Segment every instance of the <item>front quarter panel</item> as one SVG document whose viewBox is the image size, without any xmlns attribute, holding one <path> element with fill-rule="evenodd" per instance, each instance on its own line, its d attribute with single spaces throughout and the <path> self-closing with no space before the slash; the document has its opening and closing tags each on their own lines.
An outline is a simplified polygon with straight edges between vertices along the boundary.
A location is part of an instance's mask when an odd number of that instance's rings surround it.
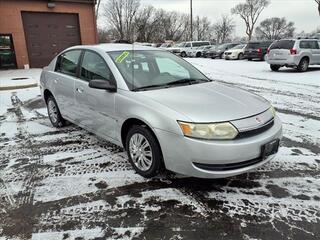
<svg viewBox="0 0 320 240">
<path fill-rule="evenodd" d="M 134 118 L 144 122 L 147 125 L 153 130 L 158 129 L 182 136 L 182 132 L 176 120 L 188 121 L 192 121 L 189 118 L 163 105 L 148 98 L 144 97 L 137 92 L 126 91 L 119 89 L 116 100 L 115 108 L 118 118 L 118 123 L 119 131 L 116 131 L 118 135 L 117 138 L 121 141 L 121 129 L 123 124 L 126 120 Z"/>
</svg>

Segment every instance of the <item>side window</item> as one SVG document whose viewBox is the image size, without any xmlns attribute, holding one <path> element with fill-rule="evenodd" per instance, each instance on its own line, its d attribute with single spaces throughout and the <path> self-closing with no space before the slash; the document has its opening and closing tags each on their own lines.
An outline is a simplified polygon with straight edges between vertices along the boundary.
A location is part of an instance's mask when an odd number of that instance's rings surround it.
<svg viewBox="0 0 320 240">
<path fill-rule="evenodd" d="M 184 46 L 187 48 L 191 47 L 191 43 L 188 43 Z"/>
<path fill-rule="evenodd" d="M 310 42 L 312 50 L 313 49 L 319 49 L 319 46 L 317 41 L 312 41 L 313 42 Z"/>
<path fill-rule="evenodd" d="M 300 44 L 300 48 L 305 49 L 311 49 L 311 46 L 309 41 L 301 41 Z"/>
<path fill-rule="evenodd" d="M 102 57 L 95 53 L 90 51 L 86 51 L 83 58 L 81 69 L 81 79 L 88 81 L 95 79 L 105 80 L 109 80 L 113 79 L 113 76 L 110 69 L 109 68 Z"/>
<path fill-rule="evenodd" d="M 174 61 L 168 58 L 156 58 L 156 62 L 158 66 L 160 73 L 168 73 L 171 75 L 178 77 L 182 79 L 186 78 L 190 78 L 190 74 L 188 70 Z"/>
<path fill-rule="evenodd" d="M 77 67 L 79 59 L 81 52 L 81 50 L 74 50 L 64 53 L 58 57 L 57 63 L 55 71 L 63 73 L 67 75 L 74 76 L 76 76 L 77 71 Z"/>
</svg>

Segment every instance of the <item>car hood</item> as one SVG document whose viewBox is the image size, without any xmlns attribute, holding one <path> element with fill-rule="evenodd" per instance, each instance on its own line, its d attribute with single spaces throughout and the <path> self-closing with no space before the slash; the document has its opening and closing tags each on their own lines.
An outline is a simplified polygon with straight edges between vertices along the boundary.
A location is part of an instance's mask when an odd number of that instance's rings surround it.
<svg viewBox="0 0 320 240">
<path fill-rule="evenodd" d="M 232 49 L 228 50 L 227 49 L 226 53 L 236 53 L 243 52 L 243 49 L 233 49 L 231 50 Z"/>
<path fill-rule="evenodd" d="M 190 119 L 194 122 L 199 122 L 203 123 L 229 121 L 240 119 L 253 116 L 263 112 L 270 108 L 270 103 L 266 100 L 256 95 L 240 89 L 231 87 L 217 83 L 212 82 L 193 85 L 173 87 L 164 89 L 152 90 L 139 93 L 146 97 L 147 97 L 187 117 L 189 119 L 176 119 L 179 120 L 186 120 Z"/>
</svg>

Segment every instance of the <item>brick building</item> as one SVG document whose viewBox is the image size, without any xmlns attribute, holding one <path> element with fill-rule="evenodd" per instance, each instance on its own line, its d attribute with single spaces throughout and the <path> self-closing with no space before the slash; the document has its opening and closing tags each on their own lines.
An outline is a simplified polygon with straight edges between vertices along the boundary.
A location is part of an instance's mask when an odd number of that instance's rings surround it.
<svg viewBox="0 0 320 240">
<path fill-rule="evenodd" d="M 0 69 L 19 68 L 24 68 L 25 66 L 36 67 L 41 67 L 46 66 L 57 53 L 66 48 L 74 45 L 85 44 L 94 44 L 98 42 L 95 13 L 95 0 L 0 0 Z"/>
</svg>

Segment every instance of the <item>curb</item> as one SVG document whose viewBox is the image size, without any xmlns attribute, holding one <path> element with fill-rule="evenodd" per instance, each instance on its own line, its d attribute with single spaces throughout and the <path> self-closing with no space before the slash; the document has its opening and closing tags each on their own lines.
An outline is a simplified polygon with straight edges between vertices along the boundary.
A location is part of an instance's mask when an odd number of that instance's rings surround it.
<svg viewBox="0 0 320 240">
<path fill-rule="evenodd" d="M 36 87 L 38 86 L 38 83 L 34 83 L 32 84 L 23 85 L 13 86 L 7 86 L 1 87 L 0 85 L 0 91 L 13 90 L 18 89 L 22 89 Z"/>
</svg>

